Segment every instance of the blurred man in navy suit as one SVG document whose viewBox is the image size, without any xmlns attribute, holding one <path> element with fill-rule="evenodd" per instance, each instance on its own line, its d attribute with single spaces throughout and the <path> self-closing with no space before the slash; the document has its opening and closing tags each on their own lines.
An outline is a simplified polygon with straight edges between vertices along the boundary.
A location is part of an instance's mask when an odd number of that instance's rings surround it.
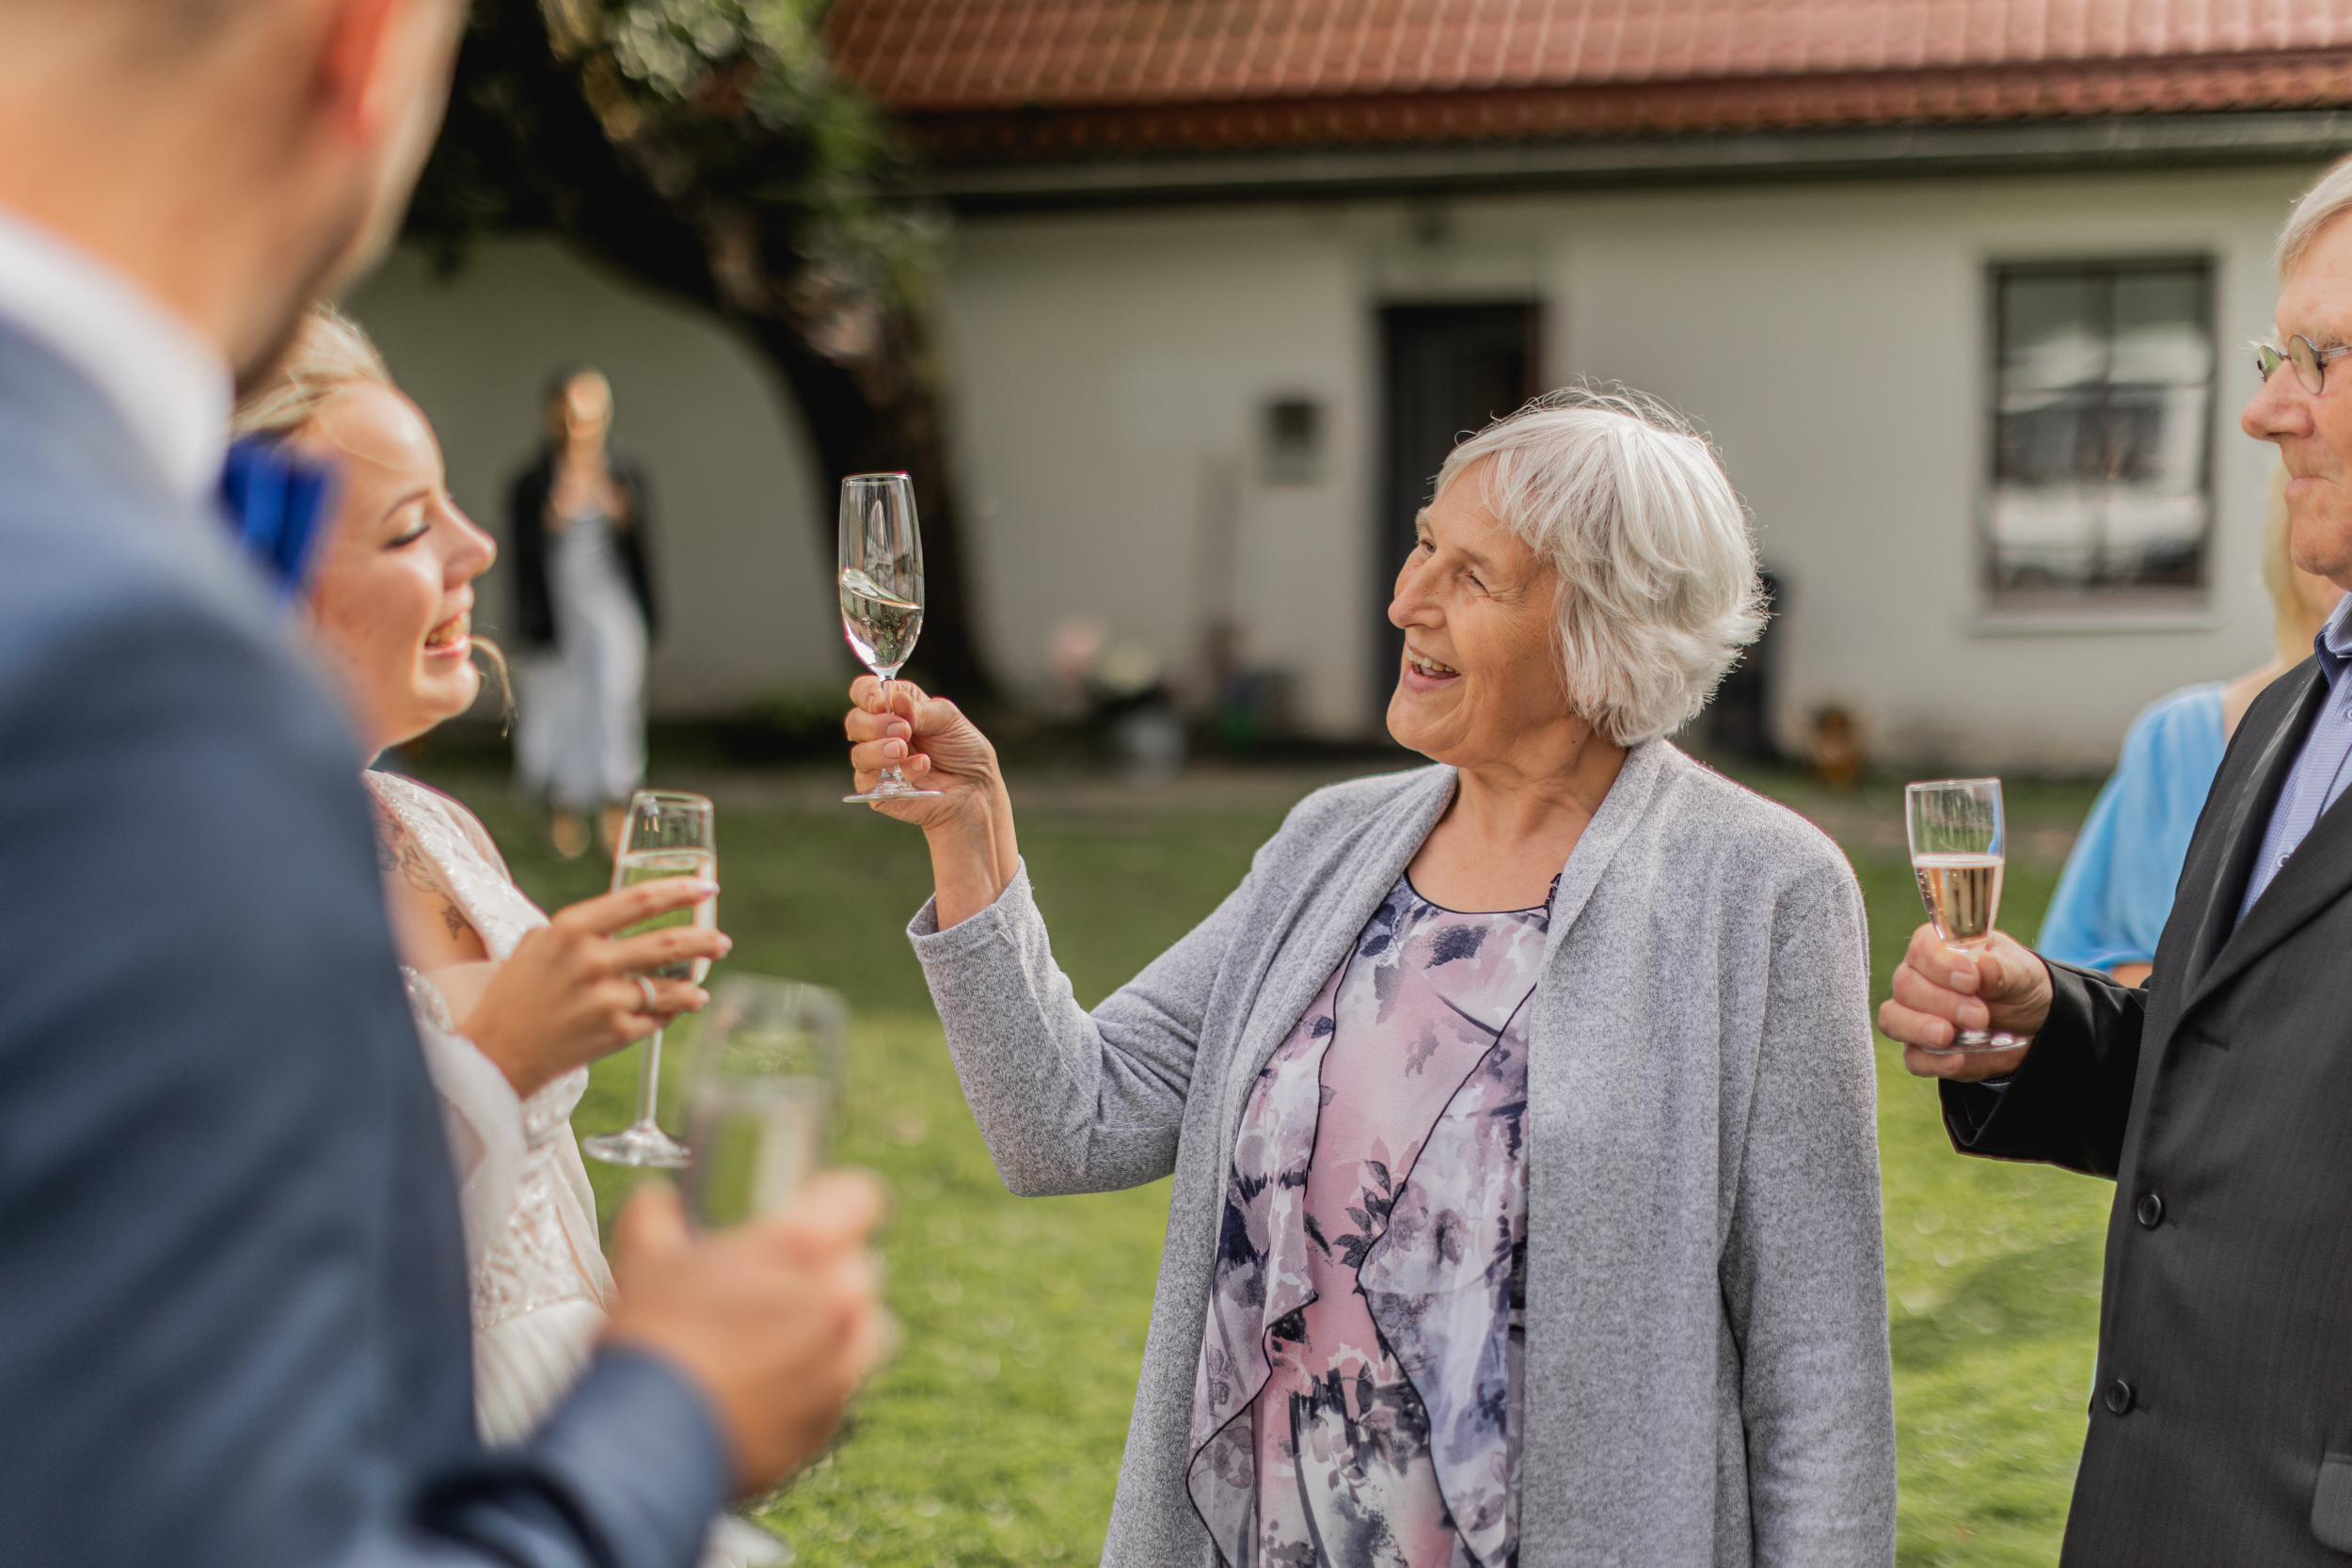
<svg viewBox="0 0 2352 1568">
<path fill-rule="evenodd" d="M 486 1454 L 473 1437 L 465 1264 L 447 1151 L 388 937 L 354 744 L 338 714 L 281 645 L 275 615 L 213 511 L 233 380 L 263 372 L 308 306 L 382 248 L 437 127 L 460 23 L 459 0 L 0 0 L 0 1557 L 26 1568 L 464 1562 L 685 1568 L 725 1497 L 771 1482 L 818 1449 L 881 1339 L 864 1243 L 877 1203 L 863 1183 L 829 1182 L 782 1220 L 715 1240 L 690 1238 L 671 1196 L 641 1197 L 615 1236 L 622 1297 L 595 1366 L 531 1444 Z"/>
</svg>

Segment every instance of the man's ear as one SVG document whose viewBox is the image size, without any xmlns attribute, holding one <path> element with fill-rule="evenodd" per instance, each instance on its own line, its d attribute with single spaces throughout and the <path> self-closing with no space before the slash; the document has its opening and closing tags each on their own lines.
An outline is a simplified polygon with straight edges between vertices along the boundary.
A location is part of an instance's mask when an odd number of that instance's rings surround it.
<svg viewBox="0 0 2352 1568">
<path fill-rule="evenodd" d="M 333 135 L 358 146 L 376 142 L 408 117 L 417 85 L 409 79 L 414 41 L 405 36 L 425 19 L 413 14 L 433 0 L 327 0 L 331 9 L 313 80 L 312 102 L 320 122 Z"/>
</svg>

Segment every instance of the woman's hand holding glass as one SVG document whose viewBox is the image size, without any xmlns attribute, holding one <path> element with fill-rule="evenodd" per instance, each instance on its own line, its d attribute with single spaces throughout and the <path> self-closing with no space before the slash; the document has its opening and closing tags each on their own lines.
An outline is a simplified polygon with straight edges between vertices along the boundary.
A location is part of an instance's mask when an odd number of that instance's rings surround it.
<svg viewBox="0 0 2352 1568">
<path fill-rule="evenodd" d="M 683 924 L 625 938 L 613 934 L 649 919 L 716 896 L 717 884 L 699 878 L 669 878 L 581 901 L 556 912 L 547 927 L 525 935 L 507 960 L 497 967 L 459 1029 L 500 1068 L 519 1095 L 528 1095 L 557 1076 L 643 1039 L 683 1012 L 699 1010 L 708 994 L 691 981 L 656 978 L 648 972 L 685 960 L 714 960 L 731 950 L 731 939 L 716 929 Z"/>
<path fill-rule="evenodd" d="M 939 927 L 944 929 L 989 907 L 1010 882 L 1020 863 L 1009 801 L 993 744 L 952 702 L 927 696 L 910 681 L 860 676 L 850 689 L 854 706 L 844 721 L 859 789 L 870 789 L 887 767 L 899 766 L 909 783 L 938 792 L 935 797 L 877 800 L 874 809 L 923 828 L 932 854 Z"/>
</svg>

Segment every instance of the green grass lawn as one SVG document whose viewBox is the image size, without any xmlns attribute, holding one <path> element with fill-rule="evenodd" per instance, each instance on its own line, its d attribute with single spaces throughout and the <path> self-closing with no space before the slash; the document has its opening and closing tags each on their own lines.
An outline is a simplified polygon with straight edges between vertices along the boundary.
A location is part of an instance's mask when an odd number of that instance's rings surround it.
<svg viewBox="0 0 2352 1568">
<path fill-rule="evenodd" d="M 822 796 L 834 776 L 675 774 L 659 783 L 708 789 L 720 802 L 722 922 L 738 942 L 726 967 L 818 980 L 846 991 L 858 1018 L 843 1156 L 883 1176 L 897 1205 L 883 1241 L 890 1303 L 906 1330 L 901 1353 L 861 1400 L 845 1440 L 769 1516 L 807 1565 L 880 1568 L 1092 1562 L 1100 1551 L 1138 1366 L 1167 1205 L 1167 1185 L 1076 1199 L 1016 1199 L 1003 1190 L 963 1106 L 902 927 L 930 890 L 919 834 Z M 2058 1171 L 1959 1159 L 1947 1148 L 1931 1088 L 1908 1077 L 1882 1040 L 1880 1109 L 1901 1483 L 1901 1561 L 1904 1565 L 2053 1563 L 2080 1440 L 2092 1358 L 2100 1240 L 2111 1188 Z M 1049 788 L 1021 807 L 1021 840 L 1062 961 L 1084 1002 L 1109 992 L 1215 906 L 1309 779 L 1122 800 L 1103 791 Z M 1787 776 L 1754 781 L 1820 819 L 1850 849 L 1869 903 L 1878 995 L 1920 911 L 1900 847 L 1899 785 L 1832 794 Z M 2027 937 L 2038 927 L 2066 837 L 2090 802 L 2087 788 L 2050 785 L 2011 791 L 2013 853 L 2002 923 Z M 602 862 L 557 863 L 492 772 L 426 768 L 481 810 L 527 889 L 550 908 L 602 890 Z M 575 1121 L 583 1133 L 623 1124 L 632 1112 L 637 1053 L 601 1063 Z M 626 1174 L 592 1166 L 607 1213 L 627 1189 Z"/>
</svg>

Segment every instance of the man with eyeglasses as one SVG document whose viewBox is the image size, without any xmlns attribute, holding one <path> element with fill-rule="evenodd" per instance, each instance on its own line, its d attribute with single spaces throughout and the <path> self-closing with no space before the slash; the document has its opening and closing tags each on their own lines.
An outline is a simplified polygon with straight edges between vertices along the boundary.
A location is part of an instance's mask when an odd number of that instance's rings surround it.
<svg viewBox="0 0 2352 1568">
<path fill-rule="evenodd" d="M 2352 1551 L 2352 597 L 2345 598 L 2316 639 L 2315 654 L 2260 695 L 2238 726 L 2200 819 L 2149 981 L 2137 988 L 2036 956 L 2004 934 L 1975 958 L 1948 950 L 1925 925 L 1915 932 L 1879 1018 L 1915 1074 L 1937 1079 L 1953 1143 L 1967 1154 L 2050 1163 L 2117 1180 L 2106 1249 L 2100 1339 L 2089 1429 L 2060 1560 L 2067 1565 L 2344 1564 Z M 2332 167 L 2299 201 L 2280 240 L 2276 338 L 2256 350 L 2263 384 L 2240 420 L 2246 434 L 2280 449 L 2295 564 L 2352 589 L 2352 366 L 2337 362 L 2352 352 L 2352 159 Z M 2014 1050 L 1954 1054 L 1955 1030 L 1992 1028 L 2031 1039 Z"/>
</svg>

